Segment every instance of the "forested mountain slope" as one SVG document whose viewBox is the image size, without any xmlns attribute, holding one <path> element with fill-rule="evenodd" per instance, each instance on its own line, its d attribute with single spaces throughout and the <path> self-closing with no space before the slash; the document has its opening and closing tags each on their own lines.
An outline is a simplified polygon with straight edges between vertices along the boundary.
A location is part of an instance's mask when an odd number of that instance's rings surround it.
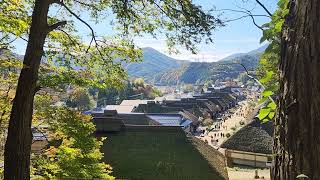
<svg viewBox="0 0 320 180">
<path fill-rule="evenodd" d="M 129 63 L 124 65 L 128 72 L 131 77 L 140 77 L 147 78 L 154 75 L 159 73 L 163 73 L 169 71 L 169 70 L 179 68 L 182 64 L 186 64 L 189 62 L 187 61 L 177 60 L 167 56 L 156 50 L 152 48 L 149 47 L 141 49 L 143 50 L 143 61 L 134 63 Z"/>
<path fill-rule="evenodd" d="M 131 77 L 142 77 L 146 79 L 149 83 L 153 83 L 161 85 L 174 85 L 178 83 L 178 82 L 189 83 L 203 82 L 207 80 L 211 80 L 224 79 L 227 77 L 234 78 L 238 76 L 244 70 L 240 63 L 244 65 L 248 70 L 254 70 L 258 66 L 260 54 L 265 50 L 266 46 L 263 46 L 247 53 L 240 53 L 232 55 L 221 60 L 217 62 L 195 62 L 181 61 L 168 57 L 153 49 L 150 52 L 149 48 L 144 49 L 144 54 L 145 60 L 141 63 L 137 63 L 129 65 L 128 72 Z M 133 68 L 129 66 L 135 66 Z"/>
<path fill-rule="evenodd" d="M 172 70 L 166 72 L 162 74 L 158 74 L 155 78 L 155 83 L 165 85 L 170 84 L 172 85 L 178 82 L 189 83 L 193 84 L 197 82 L 202 83 L 207 80 L 212 80 L 214 81 L 218 79 L 224 79 L 227 77 L 233 78 L 237 77 L 240 73 L 244 71 L 243 67 L 239 63 L 243 64 L 248 70 L 253 70 L 257 67 L 259 60 L 259 55 L 250 56 L 252 55 L 243 55 L 243 56 L 235 58 L 233 60 L 213 62 L 212 63 L 202 62 L 192 62 L 179 68 Z"/>
</svg>

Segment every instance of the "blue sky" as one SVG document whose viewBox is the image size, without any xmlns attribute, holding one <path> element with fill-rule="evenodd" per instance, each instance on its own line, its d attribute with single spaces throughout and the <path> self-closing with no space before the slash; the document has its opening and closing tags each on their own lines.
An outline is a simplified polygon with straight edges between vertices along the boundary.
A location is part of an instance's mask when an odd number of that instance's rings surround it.
<svg viewBox="0 0 320 180">
<path fill-rule="evenodd" d="M 262 35 L 262 31 L 255 26 L 250 18 L 247 18 L 231 22 L 227 24 L 227 26 L 217 29 L 213 34 L 214 44 L 201 44 L 199 47 L 200 51 L 198 55 L 192 55 L 191 53 L 184 50 L 181 50 L 183 53 L 176 55 L 171 55 L 172 57 L 182 59 L 196 60 L 201 61 L 215 61 L 232 54 L 237 53 L 247 52 L 257 48 L 261 46 L 260 42 L 260 38 Z M 266 14 L 262 8 L 256 4 L 254 0 L 198 0 L 196 2 L 204 7 L 210 7 L 214 6 L 218 9 L 231 9 L 240 10 L 240 8 L 253 9 L 253 14 Z M 165 53 L 166 51 L 165 45 L 156 41 L 146 42 L 139 42 L 141 46 L 145 45 L 153 47 Z M 278 0 L 260 0 L 272 13 L 275 10 Z M 228 12 L 226 11 L 222 16 L 222 18 L 227 19 L 233 19 L 242 16 L 242 13 Z M 256 18 L 257 23 L 261 25 L 269 21 L 269 18 Z"/>
<path fill-rule="evenodd" d="M 216 61 L 234 53 L 248 52 L 262 46 L 259 42 L 262 35 L 261 30 L 255 27 L 250 17 L 231 22 L 230 22 L 224 27 L 217 29 L 213 34 L 214 44 L 202 44 L 198 45 L 199 51 L 198 55 L 194 55 L 187 51 L 183 48 L 179 48 L 181 54 L 168 54 L 168 53 L 164 38 L 160 36 L 156 39 L 154 39 L 150 36 L 147 35 L 143 37 L 135 38 L 135 43 L 141 47 L 151 47 L 174 58 L 195 61 Z M 195 0 L 196 4 L 200 5 L 205 9 L 210 9 L 215 6 L 217 10 L 228 9 L 240 10 L 243 8 L 252 10 L 253 14 L 261 14 L 266 15 L 266 12 L 259 6 L 255 2 L 255 0 Z M 94 26 L 94 23 L 90 23 L 98 35 L 112 35 L 114 32 L 108 22 L 103 22 Z M 227 19 L 234 19 L 243 16 L 243 14 L 229 11 L 225 11 L 220 18 Z M 272 13 L 274 11 L 278 0 L 260 0 Z M 79 31 L 84 37 L 91 33 L 84 25 L 75 20 L 75 23 Z M 18 41 L 16 52 L 20 54 L 24 54 L 26 43 Z M 261 17 L 256 19 L 256 22 L 261 25 L 269 21 L 268 18 Z M 85 12 L 81 15 L 85 20 L 88 16 Z"/>
</svg>

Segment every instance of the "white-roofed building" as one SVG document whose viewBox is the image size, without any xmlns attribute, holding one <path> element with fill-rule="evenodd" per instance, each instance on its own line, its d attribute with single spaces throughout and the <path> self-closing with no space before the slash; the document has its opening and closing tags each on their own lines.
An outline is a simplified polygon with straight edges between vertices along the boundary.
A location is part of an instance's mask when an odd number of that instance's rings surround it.
<svg viewBox="0 0 320 180">
<path fill-rule="evenodd" d="M 106 110 L 115 110 L 119 113 L 131 113 L 134 109 L 136 106 L 132 105 L 107 105 L 105 109 Z"/>
<path fill-rule="evenodd" d="M 120 105 L 121 106 L 138 106 L 140 104 L 147 104 L 148 101 L 151 101 L 149 100 L 123 100 Z"/>
</svg>

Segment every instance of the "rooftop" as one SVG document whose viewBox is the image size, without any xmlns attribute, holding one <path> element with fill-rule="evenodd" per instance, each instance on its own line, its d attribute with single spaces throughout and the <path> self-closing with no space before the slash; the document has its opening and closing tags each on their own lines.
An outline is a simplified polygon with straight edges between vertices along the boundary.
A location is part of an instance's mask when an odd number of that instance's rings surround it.
<svg viewBox="0 0 320 180">
<path fill-rule="evenodd" d="M 262 123 L 259 119 L 255 118 L 253 121 L 242 128 L 233 135 L 221 145 L 221 148 L 224 148 L 234 150 L 249 152 L 257 153 L 270 154 L 272 153 L 273 135 L 273 126 L 271 121 L 265 122 L 267 123 Z"/>
<path fill-rule="evenodd" d="M 107 105 L 105 109 L 108 110 L 115 110 L 119 113 L 129 113 L 133 111 L 136 106 L 132 105 Z"/>
<path fill-rule="evenodd" d="M 150 119 L 154 120 L 164 126 L 174 126 L 185 127 L 191 124 L 193 122 L 190 120 L 188 120 L 184 118 L 179 114 L 150 114 L 152 115 L 147 115 Z"/>
<path fill-rule="evenodd" d="M 123 106 L 138 106 L 140 104 L 147 104 L 148 101 L 151 101 L 149 100 L 123 100 L 120 105 Z"/>
</svg>

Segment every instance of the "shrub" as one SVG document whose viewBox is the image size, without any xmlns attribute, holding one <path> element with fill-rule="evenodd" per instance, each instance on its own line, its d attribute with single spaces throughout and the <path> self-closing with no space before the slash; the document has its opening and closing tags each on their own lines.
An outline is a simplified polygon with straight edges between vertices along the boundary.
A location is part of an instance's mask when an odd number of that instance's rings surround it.
<svg viewBox="0 0 320 180">
<path fill-rule="evenodd" d="M 232 135 L 229 133 L 227 133 L 226 136 L 228 138 Z"/>
</svg>

